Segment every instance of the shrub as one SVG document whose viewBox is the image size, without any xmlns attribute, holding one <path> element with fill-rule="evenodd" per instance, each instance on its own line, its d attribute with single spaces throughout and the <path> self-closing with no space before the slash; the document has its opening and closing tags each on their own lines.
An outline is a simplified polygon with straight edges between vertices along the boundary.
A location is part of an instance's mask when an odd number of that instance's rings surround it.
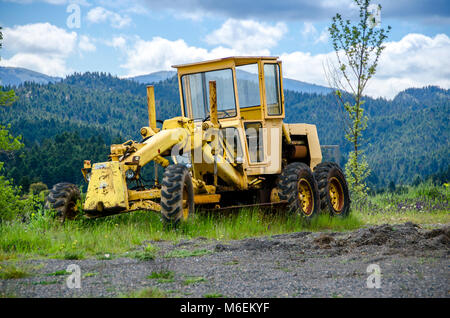
<svg viewBox="0 0 450 318">
<path fill-rule="evenodd" d="M 16 187 L 8 180 L 4 176 L 0 176 L 0 222 L 12 220 L 19 216 L 23 216 L 32 213 L 34 209 L 34 203 L 33 196 L 23 198 L 19 195 L 21 190 L 20 187 Z M 1 170 L 1 164 L 0 167 Z"/>
<path fill-rule="evenodd" d="M 29 192 L 35 195 L 41 193 L 43 191 L 48 190 L 48 189 L 47 185 L 41 182 L 36 182 L 38 183 L 32 183 L 29 188 Z"/>
</svg>

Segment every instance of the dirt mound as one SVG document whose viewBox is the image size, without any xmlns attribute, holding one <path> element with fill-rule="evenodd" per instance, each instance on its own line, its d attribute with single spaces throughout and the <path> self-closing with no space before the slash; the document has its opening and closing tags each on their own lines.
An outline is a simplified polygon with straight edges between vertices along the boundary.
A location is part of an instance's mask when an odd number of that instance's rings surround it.
<svg viewBox="0 0 450 318">
<path fill-rule="evenodd" d="M 284 249 L 307 250 L 329 250 L 329 252 L 347 253 L 354 249 L 362 249 L 372 246 L 377 246 L 385 248 L 398 249 L 406 251 L 416 250 L 444 249 L 448 250 L 450 241 L 450 226 L 437 229 L 429 230 L 422 230 L 419 225 L 409 222 L 408 223 L 393 225 L 386 224 L 364 228 L 348 233 L 320 233 L 302 232 L 278 235 L 270 237 L 252 238 L 233 242 L 216 244 L 214 248 L 216 252 L 241 250 L 245 251 L 258 251 Z"/>
<path fill-rule="evenodd" d="M 323 234 L 317 238 L 314 239 L 314 242 L 319 246 L 317 247 L 327 249 L 331 248 L 331 243 L 335 241 L 334 237 L 331 236 L 326 234 Z"/>
<path fill-rule="evenodd" d="M 345 237 L 336 240 L 335 246 L 356 248 L 361 247 L 375 245 L 398 249 L 410 250 L 444 249 L 448 250 L 450 241 L 450 226 L 438 229 L 428 230 L 423 230 L 416 224 L 409 222 L 404 224 L 394 225 L 385 224 L 357 230 Z"/>
<path fill-rule="evenodd" d="M 287 249 L 292 248 L 292 244 L 283 241 L 264 238 L 250 238 L 252 239 L 247 239 L 240 241 L 234 243 L 236 244 L 224 244 L 220 243 L 215 245 L 215 251 L 219 252 L 224 251 L 246 250 L 247 251 L 262 251 L 274 249 Z"/>
<path fill-rule="evenodd" d="M 361 229 L 352 234 L 349 239 L 351 243 L 357 246 L 370 245 L 382 245 L 386 244 L 390 242 L 402 240 L 403 241 L 409 241 L 419 239 L 419 233 L 417 229 L 417 225 L 410 223 L 399 225 L 394 226 L 386 224 L 379 226 Z"/>
</svg>

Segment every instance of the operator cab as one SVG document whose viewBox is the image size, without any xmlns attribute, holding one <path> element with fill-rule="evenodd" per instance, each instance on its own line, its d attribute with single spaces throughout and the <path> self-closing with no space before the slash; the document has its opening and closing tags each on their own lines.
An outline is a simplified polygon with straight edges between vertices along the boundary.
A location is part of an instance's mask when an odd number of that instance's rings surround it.
<svg viewBox="0 0 450 318">
<path fill-rule="evenodd" d="M 262 120 L 266 117 L 284 117 L 282 86 L 281 81 L 281 62 L 275 57 L 231 57 L 221 59 L 189 64 L 172 66 L 178 69 L 180 92 L 183 116 L 196 120 L 207 120 L 209 116 L 209 81 L 216 81 L 218 115 L 219 119 L 235 118 L 240 114 L 242 119 L 255 119 Z"/>
<path fill-rule="evenodd" d="M 284 101 L 282 83 L 281 61 L 276 57 L 230 57 L 221 59 L 174 66 L 178 71 L 178 76 L 182 114 L 200 124 L 210 119 L 209 90 L 209 81 L 216 81 L 217 109 L 218 118 L 221 128 L 235 131 L 238 138 L 238 148 L 244 148 L 248 151 L 240 152 L 246 154 L 246 165 L 248 174 L 272 173 L 281 171 L 281 140 L 281 127 L 284 116 Z"/>
</svg>

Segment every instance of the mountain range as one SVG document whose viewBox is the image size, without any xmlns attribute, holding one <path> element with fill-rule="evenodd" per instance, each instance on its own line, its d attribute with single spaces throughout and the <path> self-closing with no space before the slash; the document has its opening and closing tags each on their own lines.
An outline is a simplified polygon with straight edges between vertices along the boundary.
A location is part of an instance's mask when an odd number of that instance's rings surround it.
<svg viewBox="0 0 450 318">
<path fill-rule="evenodd" d="M 32 82 L 42 84 L 57 82 L 63 79 L 59 77 L 54 77 L 50 76 L 37 72 L 23 68 L 13 67 L 0 67 L 0 86 L 17 86 L 25 82 Z"/>
<path fill-rule="evenodd" d="M 17 86 L 25 82 L 33 82 L 43 84 L 51 83 L 61 81 L 63 78 L 50 76 L 23 68 L 11 67 L 0 67 L 0 85 L 5 86 Z M 327 87 L 291 79 L 285 78 L 283 80 L 284 89 L 300 92 L 326 94 L 330 92 L 331 88 Z M 157 71 L 149 74 L 124 78 L 125 79 L 134 81 L 141 84 L 150 84 L 160 82 L 177 75 L 176 71 Z M 240 71 L 240 72 L 244 73 L 246 72 Z"/>
</svg>

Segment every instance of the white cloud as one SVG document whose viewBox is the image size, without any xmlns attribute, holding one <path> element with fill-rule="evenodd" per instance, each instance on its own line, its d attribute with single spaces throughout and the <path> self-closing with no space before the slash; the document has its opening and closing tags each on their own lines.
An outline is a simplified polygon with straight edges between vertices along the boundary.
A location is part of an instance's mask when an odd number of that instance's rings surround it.
<svg viewBox="0 0 450 318">
<path fill-rule="evenodd" d="M 303 37 L 314 36 L 316 36 L 317 32 L 317 30 L 314 26 L 313 23 L 309 22 L 304 22 L 304 27 L 301 33 Z"/>
<path fill-rule="evenodd" d="M 48 23 L 37 23 L 18 26 L 11 28 L 4 28 L 3 33 L 4 39 L 3 48 L 14 55 L 7 59 L 4 58 L 0 61 L 1 65 L 6 66 L 23 67 L 50 75 L 59 76 L 63 76 L 71 71 L 66 65 L 66 59 L 70 54 L 74 52 L 77 44 L 77 34 L 74 32 L 69 32 Z"/>
<path fill-rule="evenodd" d="M 112 27 L 117 28 L 122 28 L 131 24 L 131 18 L 126 15 L 122 16 L 119 14 L 101 7 L 95 7 L 88 12 L 87 17 L 88 22 L 97 23 L 109 22 Z"/>
<path fill-rule="evenodd" d="M 158 37 L 154 37 L 151 41 L 146 41 L 139 38 L 134 44 L 131 49 L 127 49 L 126 54 L 126 63 L 119 66 L 127 70 L 127 76 L 135 76 L 163 70 L 173 70 L 172 65 L 187 63 L 226 57 L 227 56 L 240 55 L 240 53 L 234 49 L 226 48 L 220 46 L 210 50 L 193 46 L 189 46 L 184 40 L 180 39 L 173 41 Z"/>
<path fill-rule="evenodd" d="M 328 86 L 324 71 L 324 64 L 328 60 L 334 60 L 334 52 L 326 54 L 321 54 L 313 55 L 308 52 L 304 52 L 296 51 L 298 52 L 286 53 L 281 54 L 280 57 L 283 63 L 283 74 L 285 77 L 311 83 Z"/>
<path fill-rule="evenodd" d="M 44 2 L 46 3 L 53 4 L 57 5 L 64 4 L 68 1 L 66 0 L 41 0 L 40 2 Z M 34 2 L 38 2 L 39 1 L 33 0 L 7 0 L 5 1 L 10 2 L 22 4 L 29 4 Z"/>
<path fill-rule="evenodd" d="M 62 77 L 74 71 L 67 67 L 65 59 L 61 57 L 57 56 L 39 55 L 27 53 L 18 53 L 9 59 L 3 59 L 0 61 L 0 65 L 5 66 L 16 67 L 20 67 L 36 71 L 47 75 L 54 76 L 58 76 Z"/>
<path fill-rule="evenodd" d="M 434 37 L 430 37 L 420 34 L 408 34 L 399 41 L 386 43 L 386 48 L 383 52 L 375 76 L 368 83 L 365 93 L 370 96 L 392 98 L 401 91 L 410 87 L 421 87 L 429 85 L 436 85 L 446 88 L 450 88 L 450 38 L 444 34 L 439 34 Z M 313 55 L 305 52 L 282 53 L 280 57 L 283 62 L 283 72 L 286 77 L 312 83 L 328 86 L 323 66 L 328 62 L 335 63 L 335 52 Z"/>
<path fill-rule="evenodd" d="M 431 37 L 419 34 L 409 34 L 399 41 L 386 43 L 386 47 L 380 60 L 375 77 L 370 80 L 365 92 L 368 96 L 392 98 L 399 92 L 410 87 L 422 87 L 428 85 L 436 85 L 446 88 L 450 88 L 450 40 L 447 35 L 441 34 Z M 183 40 L 172 41 L 159 37 L 154 37 L 151 41 L 137 40 L 131 49 L 127 50 L 127 62 L 120 66 L 128 71 L 128 76 L 134 76 L 162 70 L 170 70 L 172 65 L 236 55 L 243 55 L 248 48 L 240 43 L 231 48 L 219 46 L 209 50 L 189 45 Z M 336 59 L 334 51 L 322 54 L 314 54 L 298 51 L 278 55 L 283 63 L 283 73 L 285 77 L 316 84 L 329 86 L 324 69 L 327 62 L 335 63 Z M 267 51 L 268 55 L 273 55 Z"/>
<path fill-rule="evenodd" d="M 303 38 L 307 39 L 311 39 L 313 40 L 313 44 L 323 43 L 327 43 L 328 41 L 328 29 L 326 28 L 323 29 L 320 34 L 312 22 L 304 22 L 304 26 L 301 32 Z"/>
<path fill-rule="evenodd" d="M 433 37 L 413 33 L 407 35 L 397 42 L 392 42 L 386 43 L 386 49 L 383 51 L 376 76 L 369 83 L 367 89 L 367 93 L 373 96 L 378 95 L 380 91 L 383 96 L 392 97 L 400 91 L 410 87 L 422 87 L 428 85 L 436 85 L 446 88 L 450 88 L 450 38 L 444 34 L 439 34 Z"/>
<path fill-rule="evenodd" d="M 202 21 L 205 16 L 205 14 L 203 11 L 197 10 L 192 10 L 183 12 L 175 11 L 173 13 L 173 17 L 176 19 L 184 19 L 193 21 L 197 22 Z"/>
<path fill-rule="evenodd" d="M 128 1 L 130 2 L 125 2 L 126 5 L 125 12 L 133 14 L 142 15 L 150 15 L 151 13 L 149 9 L 143 5 L 139 3 Z"/>
<path fill-rule="evenodd" d="M 132 49 L 127 51 L 127 63 L 120 66 L 128 70 L 128 75 L 131 76 L 139 75 L 162 70 L 171 70 L 172 65 L 185 62 L 204 59 L 209 55 L 206 49 L 188 46 L 185 41 L 180 39 L 175 41 L 171 41 L 160 37 L 156 37 L 149 41 L 145 41 L 141 39 L 137 40 Z"/>
<path fill-rule="evenodd" d="M 228 19 L 220 28 L 207 35 L 206 40 L 209 44 L 217 45 L 215 48 L 208 50 L 207 49 L 188 45 L 184 40 L 180 39 L 173 41 L 159 37 L 154 37 L 151 41 L 146 41 L 138 38 L 132 47 L 126 51 L 126 62 L 120 66 L 128 71 L 128 76 L 139 75 L 162 70 L 171 70 L 172 65 L 236 55 L 270 55 L 269 49 L 275 45 L 287 31 L 287 26 L 283 23 L 278 23 L 274 26 L 250 20 L 240 20 Z M 125 43 L 125 39 L 115 38 L 109 45 L 115 47 L 123 46 Z"/>
<path fill-rule="evenodd" d="M 73 3 L 85 6 L 90 6 L 90 4 L 86 1 L 88 0 L 7 0 L 5 1 L 10 2 L 22 4 L 29 4 L 33 3 L 42 2 L 54 5 L 62 5 L 66 4 Z"/>
<path fill-rule="evenodd" d="M 92 42 L 91 38 L 85 35 L 81 35 L 83 36 L 80 36 L 79 47 L 80 50 L 86 52 L 92 52 L 96 51 L 96 47 Z"/>
<path fill-rule="evenodd" d="M 287 31 L 287 26 L 283 23 L 278 23 L 273 26 L 255 21 L 251 20 L 244 20 L 228 19 L 220 28 L 207 35 L 206 40 L 209 44 L 216 45 L 225 45 L 242 53 L 240 54 L 255 54 L 268 55 L 270 48 L 274 47 Z"/>
<path fill-rule="evenodd" d="M 314 44 L 323 43 L 327 43 L 329 38 L 329 36 L 328 29 L 323 29 L 319 36 L 315 39 Z"/>
<path fill-rule="evenodd" d="M 357 7 L 352 0 L 321 0 L 323 1 L 318 1 L 317 3 L 321 8 L 326 9 L 330 9 L 328 8 L 334 9 L 338 8 L 348 10 L 357 8 Z"/>
<path fill-rule="evenodd" d="M 35 24 L 31 24 L 16 26 L 12 28 L 5 28 L 3 32 L 4 40 L 4 47 L 9 50 L 33 53 L 65 55 L 73 51 L 76 43 L 77 34 L 74 32 L 68 32 L 61 28 L 55 26 L 49 23 L 37 23 Z"/>
<path fill-rule="evenodd" d="M 125 37 L 121 36 L 115 36 L 112 40 L 108 41 L 106 41 L 106 45 L 110 46 L 117 49 L 124 49 L 126 46 L 126 41 Z"/>
</svg>

